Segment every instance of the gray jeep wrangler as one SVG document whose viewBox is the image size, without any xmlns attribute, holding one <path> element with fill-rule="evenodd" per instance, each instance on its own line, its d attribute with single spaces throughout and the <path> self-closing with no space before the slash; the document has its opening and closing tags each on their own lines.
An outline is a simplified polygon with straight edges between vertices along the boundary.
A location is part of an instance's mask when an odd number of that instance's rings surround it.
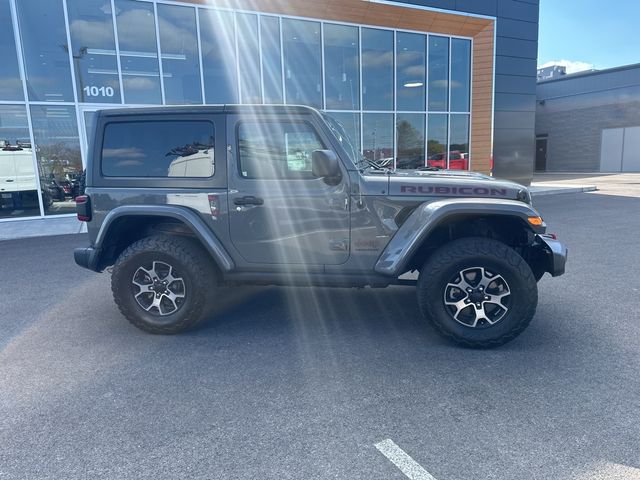
<svg viewBox="0 0 640 480">
<path fill-rule="evenodd" d="M 501 345 L 516 337 L 531 321 L 537 305 L 537 281 L 547 272 L 556 277 L 564 272 L 567 250 L 553 235 L 545 235 L 546 224 L 532 207 L 529 191 L 520 185 L 469 172 L 417 170 L 392 171 L 362 157 L 338 123 L 312 108 L 297 106 L 233 106 L 229 105 L 106 110 L 98 113 L 87 166 L 85 195 L 77 198 L 78 218 L 87 222 L 91 246 L 74 250 L 76 264 L 100 273 L 112 265 L 111 289 L 120 311 L 132 324 L 150 333 L 173 334 L 192 327 L 202 319 L 225 285 L 271 285 L 353 287 L 416 286 L 419 309 L 440 334 L 465 346 L 483 348 Z"/>
</svg>

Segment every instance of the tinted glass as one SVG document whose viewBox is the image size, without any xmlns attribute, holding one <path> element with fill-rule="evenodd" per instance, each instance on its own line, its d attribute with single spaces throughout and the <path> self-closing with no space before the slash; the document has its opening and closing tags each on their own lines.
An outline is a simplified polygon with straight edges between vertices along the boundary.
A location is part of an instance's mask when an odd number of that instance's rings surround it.
<svg viewBox="0 0 640 480">
<path fill-rule="evenodd" d="M 426 36 L 417 34 L 398 32 L 396 37 L 397 41 L 397 60 L 396 64 L 397 70 L 397 95 L 396 110 L 420 111 L 424 111 L 425 107 L 425 82 L 426 68 L 425 64 Z"/>
<path fill-rule="evenodd" d="M 280 122 L 263 123 L 241 123 L 238 129 L 238 136 L 241 177 L 250 178 L 271 179 L 275 178 L 304 179 L 315 178 L 312 172 L 312 152 L 324 148 L 322 143 L 313 127 L 306 123 Z"/>
<path fill-rule="evenodd" d="M 396 119 L 397 151 L 396 169 L 415 169 L 425 166 L 425 143 L 424 139 L 425 133 L 425 114 L 402 114 L 398 113 Z"/>
<path fill-rule="evenodd" d="M 275 17 L 260 16 L 261 28 L 262 58 L 262 62 L 264 90 L 264 103 L 273 104 L 283 103 L 282 80 L 282 69 L 280 39 L 280 34 L 279 19 Z"/>
<path fill-rule="evenodd" d="M 22 85 L 20 78 L 15 44 L 15 40 L 9 4 L 9 0 L 0 0 L 0 58 L 3 58 L 0 62 L 0 100 L 24 100 Z"/>
<path fill-rule="evenodd" d="M 430 114 L 428 117 L 428 137 L 427 146 L 428 166 L 437 167 L 444 169 L 448 168 L 447 167 L 447 115 L 443 114 Z"/>
<path fill-rule="evenodd" d="M 258 31 L 258 20 L 256 15 L 250 14 L 236 14 L 236 18 L 238 33 L 238 52 L 240 83 L 241 103 L 250 104 L 258 104 L 262 103 Z"/>
<path fill-rule="evenodd" d="M 25 107 L 16 105 L 0 105 L 0 218 L 11 218 L 40 215 L 37 181 L 34 165 Z M 47 196 L 44 200 L 51 200 Z"/>
<path fill-rule="evenodd" d="M 469 115 L 450 115 L 450 148 L 449 169 L 456 170 L 469 170 Z"/>
<path fill-rule="evenodd" d="M 62 2 L 61 0 L 21 0 L 17 2 L 18 16 L 22 38 L 23 52 L 29 98 L 33 101 L 74 101 L 72 86 L 71 71 L 69 62 L 68 49 Z"/>
<path fill-rule="evenodd" d="M 157 8 L 158 14 L 159 30 L 165 99 L 165 104 L 195 104 L 202 103 L 198 48 L 194 8 L 162 4 L 158 4 Z"/>
<path fill-rule="evenodd" d="M 78 100 L 82 102 L 111 103 L 121 103 L 120 89 L 115 46 L 115 39 L 110 4 L 100 0 L 67 0 L 69 27 L 71 37 L 72 53 Z"/>
<path fill-rule="evenodd" d="M 394 135 L 393 114 L 363 113 L 363 152 L 366 157 L 390 168 L 393 168 L 394 146 Z"/>
<path fill-rule="evenodd" d="M 429 39 L 429 90 L 428 95 L 429 101 L 428 106 L 428 110 L 433 111 L 448 111 L 449 60 L 449 39 L 444 37 L 430 36 Z"/>
<path fill-rule="evenodd" d="M 238 103 L 235 39 L 234 17 L 232 12 L 219 11 L 215 10 L 201 9 L 199 13 L 200 23 L 200 32 L 202 47 L 202 57 L 206 103 L 215 104 Z"/>
<path fill-rule="evenodd" d="M 363 108 L 367 110 L 393 110 L 393 92 L 394 66 L 393 31 L 362 28 L 362 84 Z"/>
<path fill-rule="evenodd" d="M 361 150 L 360 145 L 360 113 L 336 112 L 327 112 L 327 114 L 339 123 L 345 133 L 348 137 L 348 142 L 357 152 L 349 152 L 353 159 L 357 160 L 359 156 L 357 153 Z M 346 150 L 350 149 L 343 142 L 343 146 Z"/>
<path fill-rule="evenodd" d="M 320 24 L 316 22 L 288 19 L 282 19 L 284 51 L 286 100 L 287 104 L 301 104 L 308 105 L 318 108 L 322 108 L 322 79 L 320 37 Z"/>
<path fill-rule="evenodd" d="M 451 39 L 451 111 L 468 112 L 470 109 L 470 73 L 471 51 L 471 43 L 469 40 L 457 39 Z"/>
<path fill-rule="evenodd" d="M 325 81 L 326 101 L 326 109 L 357 110 L 360 103 L 359 80 L 358 27 L 329 24 L 324 24 Z"/>
<path fill-rule="evenodd" d="M 79 185 L 78 181 L 83 168 L 82 164 L 75 109 L 71 106 L 37 106 L 31 105 L 31 115 L 40 179 L 43 191 L 43 200 L 45 195 L 52 199 L 51 205 L 45 210 L 45 214 L 75 213 L 74 197 L 78 194 Z"/>
<path fill-rule="evenodd" d="M 154 14 L 153 5 L 149 3 L 130 0 L 116 0 L 116 23 L 118 34 L 124 96 L 125 103 L 136 104 L 158 104 L 162 103 Z"/>
<path fill-rule="evenodd" d="M 106 124 L 102 154 L 102 171 L 105 176 L 122 177 L 211 177 L 214 173 L 214 126 L 208 121 L 147 121 L 145 122 L 124 122 Z"/>
</svg>

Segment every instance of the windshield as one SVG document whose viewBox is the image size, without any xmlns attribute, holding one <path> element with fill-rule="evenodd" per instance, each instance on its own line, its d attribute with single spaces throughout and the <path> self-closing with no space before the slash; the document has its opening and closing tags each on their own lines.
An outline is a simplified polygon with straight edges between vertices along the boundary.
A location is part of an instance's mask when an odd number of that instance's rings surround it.
<svg viewBox="0 0 640 480">
<path fill-rule="evenodd" d="M 322 112 L 322 115 L 332 132 L 339 141 L 353 163 L 358 166 L 362 159 L 362 155 L 355 145 L 352 139 L 350 138 L 342 124 L 327 114 Z"/>
<path fill-rule="evenodd" d="M 388 170 L 387 168 L 380 165 L 376 162 L 365 157 L 356 147 L 354 142 L 349 136 L 341 123 L 325 113 L 321 114 L 334 135 L 339 141 L 353 163 L 358 169 L 365 169 L 370 167 L 379 170 Z"/>
</svg>

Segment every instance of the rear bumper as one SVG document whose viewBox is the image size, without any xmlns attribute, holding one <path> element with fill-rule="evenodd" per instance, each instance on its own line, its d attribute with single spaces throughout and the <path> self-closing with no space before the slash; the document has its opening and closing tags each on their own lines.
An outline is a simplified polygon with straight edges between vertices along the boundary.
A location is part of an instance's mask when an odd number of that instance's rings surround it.
<svg viewBox="0 0 640 480">
<path fill-rule="evenodd" d="M 549 235 L 541 234 L 536 235 L 536 243 L 534 246 L 542 253 L 545 260 L 545 271 L 549 273 L 554 277 L 559 276 L 565 273 L 565 267 L 567 259 L 568 251 L 567 247 L 561 242 Z"/>
<path fill-rule="evenodd" d="M 81 267 L 94 271 L 98 272 L 98 256 L 99 250 L 92 247 L 85 247 L 83 248 L 78 248 L 74 249 L 74 257 L 75 263 Z"/>
</svg>

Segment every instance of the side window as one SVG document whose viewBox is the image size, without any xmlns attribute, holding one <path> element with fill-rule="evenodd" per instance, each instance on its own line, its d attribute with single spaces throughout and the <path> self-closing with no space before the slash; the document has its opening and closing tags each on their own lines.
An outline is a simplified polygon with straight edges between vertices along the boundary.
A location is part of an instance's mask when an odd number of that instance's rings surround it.
<svg viewBox="0 0 640 480">
<path fill-rule="evenodd" d="M 105 128 L 102 152 L 102 174 L 111 177 L 177 177 L 204 178 L 213 176 L 215 172 L 214 143 L 214 125 L 207 121 L 176 121 L 140 121 L 108 123 Z"/>
<path fill-rule="evenodd" d="M 242 177 L 254 179 L 309 179 L 317 178 L 312 173 L 311 157 L 314 150 L 325 149 L 314 128 L 310 124 L 302 122 L 257 122 L 255 123 L 241 123 L 238 128 L 239 159 L 240 173 Z"/>
</svg>

